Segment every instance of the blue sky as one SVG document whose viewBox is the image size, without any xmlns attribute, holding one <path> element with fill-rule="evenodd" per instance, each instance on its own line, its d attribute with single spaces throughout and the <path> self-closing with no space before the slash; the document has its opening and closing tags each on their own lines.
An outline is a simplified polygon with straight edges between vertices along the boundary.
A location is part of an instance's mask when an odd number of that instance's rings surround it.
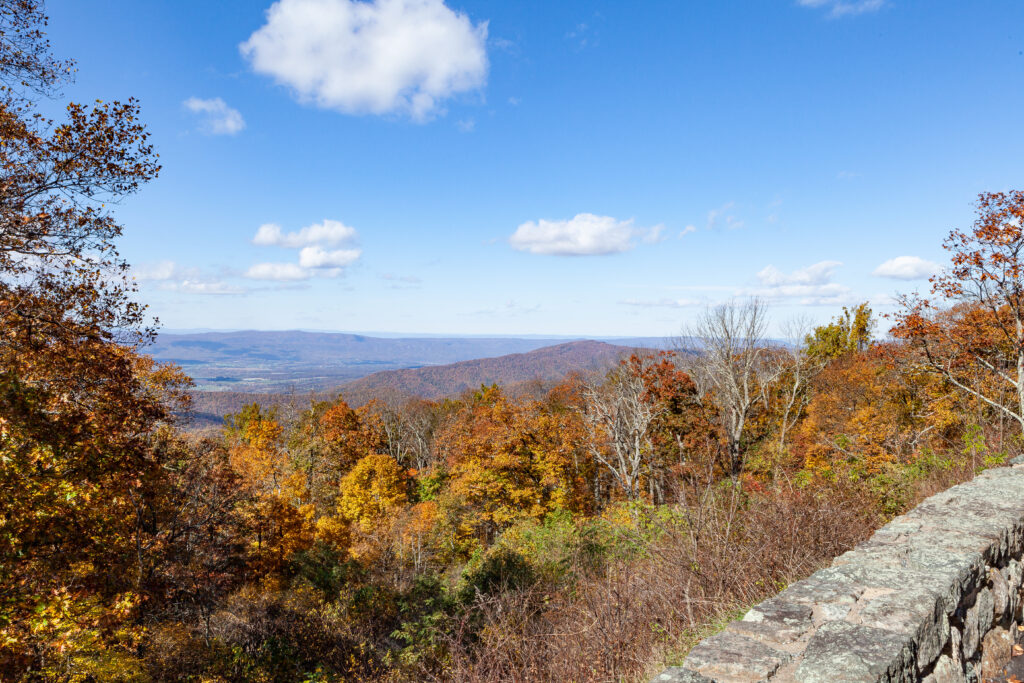
<svg viewBox="0 0 1024 683">
<path fill-rule="evenodd" d="M 161 177 L 115 209 L 126 227 L 121 252 L 135 267 L 143 299 L 166 328 L 304 329 L 476 334 L 673 335 L 707 305 L 754 294 L 767 299 L 777 324 L 800 314 L 824 321 L 844 306 L 867 299 L 884 312 L 895 293 L 924 289 L 928 273 L 946 261 L 940 243 L 951 228 L 969 226 L 977 192 L 1024 187 L 1024 4 L 1016 0 L 779 0 L 659 2 L 488 2 L 425 0 L 246 0 L 151 2 L 49 0 L 54 50 L 78 60 L 77 80 L 64 94 L 75 100 L 139 98 L 164 167 Z"/>
</svg>

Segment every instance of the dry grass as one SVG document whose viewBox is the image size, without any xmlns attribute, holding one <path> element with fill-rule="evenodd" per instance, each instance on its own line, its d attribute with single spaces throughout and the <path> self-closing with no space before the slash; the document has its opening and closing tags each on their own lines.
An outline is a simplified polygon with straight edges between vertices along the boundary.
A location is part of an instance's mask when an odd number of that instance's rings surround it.
<svg viewBox="0 0 1024 683">
<path fill-rule="evenodd" d="M 829 491 L 828 497 L 786 486 L 748 497 L 729 489 L 706 490 L 697 503 L 677 508 L 678 516 L 662 523 L 641 557 L 613 562 L 597 574 L 586 575 L 574 591 L 545 595 L 534 589 L 509 592 L 478 601 L 476 618 L 483 620 L 483 627 L 453 641 L 450 679 L 472 682 L 497 681 L 640 681 L 668 662 L 675 662 L 715 624 L 736 616 L 739 609 L 775 593 L 790 581 L 809 574 L 868 536 L 878 521 L 869 511 L 872 506 L 852 493 Z"/>
</svg>

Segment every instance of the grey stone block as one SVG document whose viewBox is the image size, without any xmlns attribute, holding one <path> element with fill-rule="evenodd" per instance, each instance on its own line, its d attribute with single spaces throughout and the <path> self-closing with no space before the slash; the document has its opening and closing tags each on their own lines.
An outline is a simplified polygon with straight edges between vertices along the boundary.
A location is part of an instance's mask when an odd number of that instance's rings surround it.
<svg viewBox="0 0 1024 683">
<path fill-rule="evenodd" d="M 990 628 L 992 623 L 994 611 L 994 603 L 991 590 L 986 587 L 978 591 L 974 603 L 967 609 L 963 629 L 961 649 L 965 660 L 974 659 L 983 638 Z"/>
<path fill-rule="evenodd" d="M 727 628 L 731 632 L 758 640 L 770 645 L 783 645 L 794 642 L 811 628 L 813 610 L 808 606 L 786 601 L 783 594 L 778 597 L 769 599 L 749 610 L 742 620 L 731 623 Z"/>
<path fill-rule="evenodd" d="M 901 634 L 910 638 L 916 643 L 917 663 L 919 670 L 926 670 L 939 656 L 949 639 L 950 626 L 942 601 L 932 593 L 909 587 L 902 591 L 887 594 L 866 602 L 851 621 L 864 625 Z"/>
<path fill-rule="evenodd" d="M 1010 615 L 1010 589 L 1009 584 L 1003 574 L 997 570 L 992 569 L 989 573 L 991 588 L 993 596 L 994 610 L 994 619 L 996 623 L 1002 621 L 1004 617 Z"/>
<path fill-rule="evenodd" d="M 951 657 L 947 655 L 942 655 L 938 660 L 932 672 L 923 678 L 923 683 L 964 683 L 965 679 L 963 671 L 958 668 Z"/>
<path fill-rule="evenodd" d="M 651 679 L 651 683 L 714 683 L 714 681 L 703 676 L 696 672 L 679 667 L 670 667 L 660 674 Z"/>
<path fill-rule="evenodd" d="M 726 631 L 707 638 L 692 649 L 683 664 L 684 668 L 690 669 L 714 680 L 722 678 L 739 683 L 748 681 L 752 682 L 766 679 L 792 658 L 789 654 L 775 649 L 755 640 Z"/>
<path fill-rule="evenodd" d="M 777 597 L 791 603 L 806 605 L 812 609 L 814 623 L 844 619 L 864 592 L 864 586 L 857 584 L 848 577 L 835 573 L 828 574 L 824 569 L 805 579 L 793 583 Z"/>
<path fill-rule="evenodd" d="M 913 643 L 910 638 L 884 630 L 842 622 L 831 622 L 822 626 L 810 640 L 795 673 L 795 679 L 803 683 L 887 681 L 917 681 L 917 673 L 913 655 Z"/>
<path fill-rule="evenodd" d="M 1017 560 L 1011 560 L 1000 572 L 1007 584 L 1009 593 L 1008 598 L 1008 602 L 1005 612 L 1009 615 L 1011 620 L 1017 620 L 1018 612 L 1020 604 L 1020 591 L 1022 587 L 1022 566 Z"/>
<path fill-rule="evenodd" d="M 896 547 L 860 547 L 841 556 L 833 563 L 833 567 L 841 570 L 853 580 L 863 584 L 896 589 L 907 585 L 929 589 L 942 598 L 942 608 L 951 615 L 965 594 L 973 591 L 987 571 L 981 552 L 960 552 L 940 547 L 916 547 L 906 544 Z M 945 537 L 945 534 L 932 534 L 931 536 Z"/>
</svg>

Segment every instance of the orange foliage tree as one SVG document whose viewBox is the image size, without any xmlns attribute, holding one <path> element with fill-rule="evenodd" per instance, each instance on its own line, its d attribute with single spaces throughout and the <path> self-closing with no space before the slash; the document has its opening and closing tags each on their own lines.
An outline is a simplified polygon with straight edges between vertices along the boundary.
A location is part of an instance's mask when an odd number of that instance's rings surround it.
<svg viewBox="0 0 1024 683">
<path fill-rule="evenodd" d="M 383 452 L 387 446 L 379 416 L 370 405 L 352 409 L 340 396 L 336 402 L 328 407 L 320 418 L 321 425 L 329 456 L 340 471 L 346 471 L 364 456 L 373 453 Z"/>
<path fill-rule="evenodd" d="M 963 392 L 983 402 L 991 409 L 1017 422 L 1024 434 L 1024 257 L 1024 191 L 979 194 L 976 219 L 970 231 L 953 230 L 944 244 L 951 257 L 951 268 L 932 278 L 932 293 L 939 301 L 913 296 L 904 298 L 892 334 L 914 346 L 918 354 L 917 366 L 941 377 Z M 947 309 L 939 307 L 944 300 L 954 305 Z"/>
<path fill-rule="evenodd" d="M 482 541 L 489 542 L 500 531 L 519 519 L 538 519 L 555 509 L 580 510 L 586 507 L 586 484 L 581 459 L 583 432 L 577 416 L 568 412 L 557 413 L 544 410 L 540 403 L 518 404 L 509 400 L 497 386 L 483 387 L 455 418 L 438 435 L 450 477 L 448 489 L 451 495 L 466 502 L 471 511 L 469 523 Z"/>
<path fill-rule="evenodd" d="M 239 479 L 250 495 L 242 510 L 252 534 L 251 551 L 255 564 L 265 571 L 278 571 L 293 552 L 310 547 L 315 537 L 315 507 L 308 503 L 303 475 L 293 469 L 291 461 L 283 447 L 283 430 L 272 413 L 266 413 L 253 403 L 237 415 L 228 417 L 227 437 L 229 445 L 229 460 Z"/>
</svg>

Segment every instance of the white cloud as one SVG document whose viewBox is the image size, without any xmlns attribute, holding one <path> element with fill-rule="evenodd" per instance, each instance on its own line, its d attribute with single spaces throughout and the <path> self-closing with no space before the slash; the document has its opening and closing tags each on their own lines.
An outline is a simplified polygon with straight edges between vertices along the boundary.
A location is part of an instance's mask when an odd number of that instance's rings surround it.
<svg viewBox="0 0 1024 683">
<path fill-rule="evenodd" d="M 251 279 L 281 281 L 298 281 L 318 277 L 337 277 L 343 274 L 343 269 L 357 261 L 361 255 L 361 249 L 326 250 L 322 245 L 333 246 L 353 240 L 358 236 L 356 230 L 338 221 L 326 219 L 320 223 L 307 226 L 296 232 L 285 233 L 279 225 L 271 223 L 260 225 L 251 242 L 259 246 L 272 246 L 299 250 L 297 263 L 259 263 L 251 266 L 244 276 Z"/>
<path fill-rule="evenodd" d="M 449 9 L 442 0 L 374 0 L 368 3 L 351 0 L 278 0 L 266 11 L 266 23 L 238 47 L 257 73 L 265 74 L 293 90 L 300 100 L 350 114 L 403 112 L 422 121 L 438 109 L 441 101 L 453 95 L 484 87 L 489 66 L 486 51 L 487 21 L 474 25 L 467 15 Z"/>
<path fill-rule="evenodd" d="M 181 266 L 173 261 L 166 260 L 155 263 L 143 264 L 133 268 L 133 274 L 136 280 L 143 282 L 156 282 L 160 290 L 196 294 L 227 295 L 247 294 L 249 290 L 203 275 L 198 268 Z"/>
<path fill-rule="evenodd" d="M 873 275 L 887 278 L 905 280 L 923 279 L 935 274 L 940 270 L 940 265 L 915 256 L 900 256 L 886 261 L 880 265 L 873 271 Z"/>
<path fill-rule="evenodd" d="M 619 253 L 632 249 L 635 245 L 634 239 L 657 240 L 664 227 L 658 226 L 647 230 L 635 228 L 632 220 L 619 220 L 612 217 L 581 213 L 568 220 L 547 220 L 531 221 L 521 224 L 509 240 L 512 247 L 518 250 L 539 254 L 568 255 L 591 255 Z"/>
<path fill-rule="evenodd" d="M 697 230 L 696 226 L 689 224 L 679 232 L 678 237 L 681 238 L 686 235 L 696 232 Z"/>
<path fill-rule="evenodd" d="M 161 289 L 192 294 L 211 295 L 241 295 L 250 292 L 246 288 L 233 285 L 220 281 L 184 280 L 180 282 L 165 283 L 161 285 Z"/>
<path fill-rule="evenodd" d="M 361 251 L 357 249 L 327 251 L 318 246 L 310 246 L 302 249 L 299 254 L 299 266 L 303 268 L 319 269 L 326 268 L 342 268 L 350 265 L 360 258 Z"/>
<path fill-rule="evenodd" d="M 773 301 L 784 299 L 794 300 L 801 305 L 839 305 L 852 302 L 853 291 L 848 287 L 834 282 L 821 285 L 783 285 L 774 287 L 739 290 L 738 295 L 743 297 L 754 296 Z"/>
<path fill-rule="evenodd" d="M 827 284 L 832 278 L 835 269 L 843 264 L 841 262 L 825 260 L 788 274 L 784 273 L 775 267 L 770 265 L 761 270 L 757 275 L 758 280 L 764 285 L 769 286 L 798 285 L 818 285 Z"/>
<path fill-rule="evenodd" d="M 245 128 L 245 122 L 240 112 L 226 104 L 221 98 L 203 99 L 192 97 L 182 102 L 186 109 L 203 117 L 202 127 L 204 132 L 216 135 L 235 135 Z"/>
<path fill-rule="evenodd" d="M 837 261 L 823 261 L 787 274 L 770 264 L 756 274 L 760 286 L 737 290 L 736 295 L 741 297 L 756 296 L 770 301 L 783 300 L 792 300 L 802 305 L 837 305 L 852 302 L 853 291 L 847 286 L 832 282 L 835 269 L 843 264 Z"/>
<path fill-rule="evenodd" d="M 132 268 L 132 272 L 136 280 L 141 282 L 150 281 L 165 281 L 174 279 L 193 278 L 197 276 L 198 270 L 194 268 L 183 268 L 175 262 L 170 260 L 165 260 L 154 263 L 147 263 L 141 264 Z"/>
<path fill-rule="evenodd" d="M 797 4 L 803 7 L 827 10 L 830 17 L 837 18 L 845 16 L 852 16 L 877 11 L 885 5 L 886 0 L 797 0 Z"/>
<path fill-rule="evenodd" d="M 653 244 L 661 242 L 666 239 L 666 235 L 664 234 L 665 226 L 661 224 L 659 224 L 649 229 L 642 237 L 645 244 Z"/>
<path fill-rule="evenodd" d="M 287 281 L 295 281 L 306 280 L 312 277 L 313 274 L 307 269 L 293 263 L 259 263 L 252 266 L 245 272 L 245 277 L 258 280 Z"/>
<path fill-rule="evenodd" d="M 260 246 L 276 246 L 288 248 L 296 248 L 320 244 L 332 246 L 354 239 L 357 235 L 356 230 L 337 221 L 327 219 L 323 221 L 303 228 L 297 232 L 284 233 L 279 225 L 271 223 L 260 225 L 251 243 Z"/>
</svg>

